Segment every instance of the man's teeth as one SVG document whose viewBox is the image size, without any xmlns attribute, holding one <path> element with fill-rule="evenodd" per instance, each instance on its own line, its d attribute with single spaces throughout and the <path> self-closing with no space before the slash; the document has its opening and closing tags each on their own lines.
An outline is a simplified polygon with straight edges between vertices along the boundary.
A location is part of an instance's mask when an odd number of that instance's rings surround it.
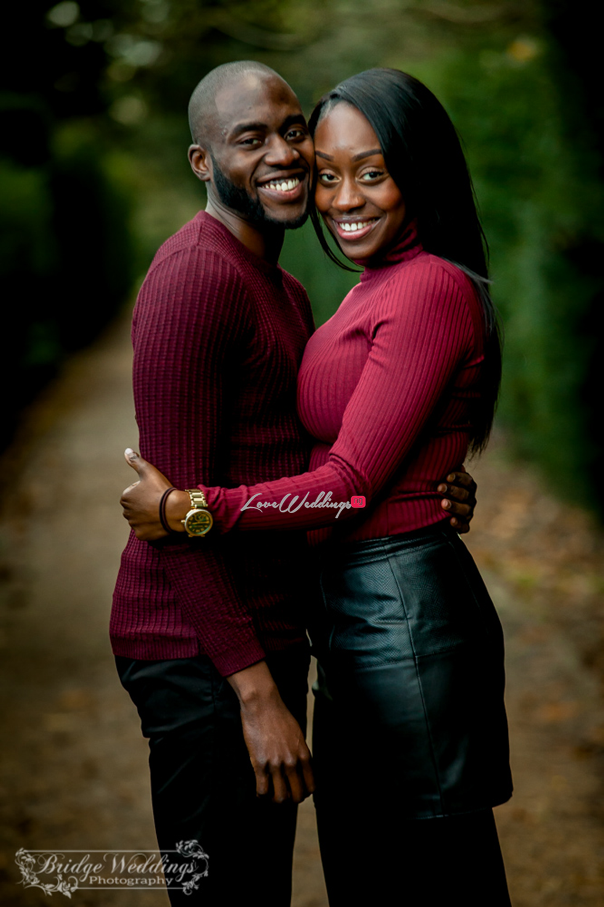
<svg viewBox="0 0 604 907">
<path fill-rule="evenodd" d="M 290 191 L 296 187 L 300 182 L 300 178 L 294 178 L 289 180 L 279 181 L 272 181 L 266 184 L 266 187 L 274 190 L 281 191 Z"/>
<path fill-rule="evenodd" d="M 368 221 L 353 223 L 346 222 L 339 224 L 340 228 L 346 232 L 355 232 L 358 230 L 362 229 L 370 224 L 375 222 L 376 219 L 371 219 L 373 220 Z"/>
</svg>

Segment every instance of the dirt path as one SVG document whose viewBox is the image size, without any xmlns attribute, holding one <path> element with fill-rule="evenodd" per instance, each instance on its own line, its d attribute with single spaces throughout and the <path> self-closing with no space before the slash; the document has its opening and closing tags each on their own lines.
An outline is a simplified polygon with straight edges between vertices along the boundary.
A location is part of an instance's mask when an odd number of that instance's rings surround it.
<svg viewBox="0 0 604 907">
<path fill-rule="evenodd" d="M 137 442 L 130 401 L 130 353 L 126 323 L 121 323 L 93 349 L 73 360 L 60 380 L 31 413 L 29 437 L 20 443 L 18 466 L 3 464 L 11 479 L 0 528 L 1 662 L 4 722 L 1 785 L 0 903 L 9 907 L 47 902 L 40 888 L 23 888 L 14 859 L 17 849 L 154 848 L 148 789 L 146 744 L 140 737 L 137 718 L 115 675 L 107 635 L 110 596 L 127 531 L 115 503 L 131 474 L 121 459 L 124 446 Z M 604 904 L 604 825 L 602 803 L 604 712 L 600 687 L 604 542 L 583 516 L 548 499 L 528 472 L 510 469 L 496 449 L 473 470 L 480 483 L 480 510 L 469 541 L 492 591 L 506 628 L 508 653 L 508 705 L 511 722 L 516 797 L 497 813 L 515 907 Z M 326 907 L 311 807 L 305 803 L 299 820 L 294 907 Z M 167 905 L 165 894 L 106 890 L 74 892 L 74 905 Z"/>
</svg>

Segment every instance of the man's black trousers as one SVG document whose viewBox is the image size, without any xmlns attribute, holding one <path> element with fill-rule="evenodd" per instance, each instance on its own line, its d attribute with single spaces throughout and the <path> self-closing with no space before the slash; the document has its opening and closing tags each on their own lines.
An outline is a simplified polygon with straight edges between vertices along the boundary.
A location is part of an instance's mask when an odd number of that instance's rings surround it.
<svg viewBox="0 0 604 907">
<path fill-rule="evenodd" d="M 196 880 L 197 889 L 188 895 L 179 890 L 169 891 L 172 906 L 234 907 L 244 903 L 261 903 L 266 907 L 289 907 L 291 896 L 292 860 L 297 809 L 293 803 L 277 804 L 255 796 L 255 778 L 243 737 L 238 701 L 233 689 L 204 655 L 183 659 L 148 661 L 119 657 L 115 658 L 120 679 L 139 711 L 143 735 L 149 738 L 151 789 L 155 824 L 160 851 L 171 859 L 187 861 L 174 852 L 179 842 L 195 841 L 207 855 L 208 876 Z M 284 701 L 305 731 L 308 651 L 301 647 L 270 656 L 267 661 Z M 203 870 L 206 861 L 197 859 L 197 865 Z"/>
</svg>

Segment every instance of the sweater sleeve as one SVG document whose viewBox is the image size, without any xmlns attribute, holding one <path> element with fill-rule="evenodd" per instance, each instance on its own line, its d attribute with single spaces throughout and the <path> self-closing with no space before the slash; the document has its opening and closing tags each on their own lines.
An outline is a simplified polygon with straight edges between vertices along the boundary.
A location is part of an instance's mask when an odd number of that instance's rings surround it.
<svg viewBox="0 0 604 907">
<path fill-rule="evenodd" d="M 220 479 L 218 466 L 229 436 L 228 410 L 228 383 L 242 340 L 241 313 L 246 311 L 246 291 L 235 269 L 216 254 L 195 246 L 176 251 L 152 267 L 140 292 L 133 321 L 135 407 L 142 455 L 158 466 L 178 488 L 194 488 L 201 474 L 208 484 Z M 224 677 L 265 657 L 248 608 L 240 597 L 225 548 L 229 540 L 219 538 L 191 539 L 180 537 L 156 543 L 166 575 L 201 643 L 201 647 Z"/>
<path fill-rule="evenodd" d="M 264 483 L 230 489 L 203 486 L 216 524 L 221 533 L 234 529 L 313 529 L 328 526 L 359 514 L 359 510 L 344 505 L 354 496 L 362 495 L 371 503 L 399 467 L 415 443 L 456 371 L 473 348 L 474 332 L 467 295 L 447 269 L 436 261 L 420 268 L 407 268 L 384 285 L 373 326 L 370 351 L 358 383 L 344 411 L 340 430 L 326 463 L 312 472 Z M 324 506 L 311 506 L 318 501 Z M 339 369 L 346 365 L 339 360 Z"/>
</svg>

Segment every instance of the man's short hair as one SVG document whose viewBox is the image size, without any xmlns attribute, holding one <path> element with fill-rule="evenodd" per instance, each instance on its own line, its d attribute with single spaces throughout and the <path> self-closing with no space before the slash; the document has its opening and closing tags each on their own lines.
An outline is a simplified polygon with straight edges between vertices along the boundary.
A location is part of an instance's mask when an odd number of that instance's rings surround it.
<svg viewBox="0 0 604 907">
<path fill-rule="evenodd" d="M 271 68 L 259 62 L 247 60 L 232 62 L 220 65 L 208 73 L 198 84 L 194 90 L 189 101 L 188 112 L 189 124 L 193 142 L 205 148 L 211 146 L 217 110 L 215 103 L 216 96 L 220 90 L 231 82 L 250 72 L 256 72 L 265 75 L 282 77 Z"/>
</svg>

